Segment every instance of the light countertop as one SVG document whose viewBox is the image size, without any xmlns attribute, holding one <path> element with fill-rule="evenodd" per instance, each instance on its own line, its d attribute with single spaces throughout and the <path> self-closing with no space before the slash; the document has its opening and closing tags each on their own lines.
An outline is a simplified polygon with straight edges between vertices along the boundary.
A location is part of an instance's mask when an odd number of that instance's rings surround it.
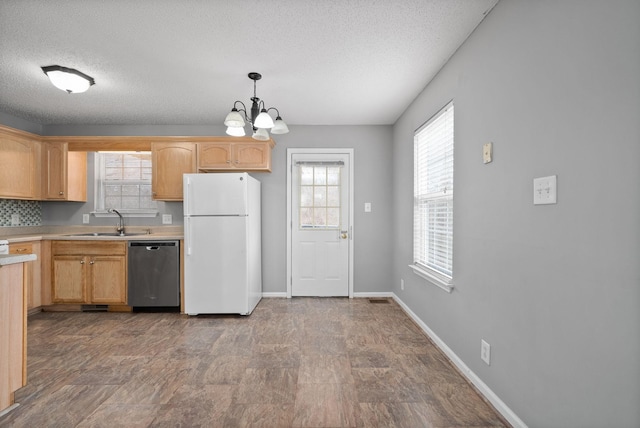
<svg viewBox="0 0 640 428">
<path fill-rule="evenodd" d="M 183 234 L 182 227 L 158 227 L 154 228 L 133 226 L 126 228 L 126 232 L 132 234 L 124 236 L 113 235 L 103 236 L 87 235 L 94 232 L 103 233 L 115 233 L 114 227 L 57 227 L 43 228 L 33 227 L 34 231 L 28 230 L 21 230 L 19 234 L 3 234 L 0 229 L 0 238 L 8 240 L 9 244 L 22 242 L 46 240 L 117 240 L 130 241 L 128 240 L 143 241 L 178 240 L 183 239 Z"/>
<path fill-rule="evenodd" d="M 32 261 L 36 260 L 37 258 L 35 254 L 0 254 L 0 267 L 7 265 Z"/>
</svg>

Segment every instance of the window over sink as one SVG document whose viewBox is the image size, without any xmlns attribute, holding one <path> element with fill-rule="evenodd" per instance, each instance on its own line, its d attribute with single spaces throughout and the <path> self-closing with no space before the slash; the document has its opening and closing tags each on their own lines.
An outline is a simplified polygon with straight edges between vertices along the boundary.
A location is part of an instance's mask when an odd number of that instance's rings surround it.
<svg viewBox="0 0 640 428">
<path fill-rule="evenodd" d="M 158 214 L 157 202 L 152 199 L 151 181 L 152 175 L 152 161 L 150 152 L 95 152 L 95 207 L 94 216 L 112 216 L 107 211 L 113 207 L 124 215 L 130 217 L 154 217 Z"/>
</svg>

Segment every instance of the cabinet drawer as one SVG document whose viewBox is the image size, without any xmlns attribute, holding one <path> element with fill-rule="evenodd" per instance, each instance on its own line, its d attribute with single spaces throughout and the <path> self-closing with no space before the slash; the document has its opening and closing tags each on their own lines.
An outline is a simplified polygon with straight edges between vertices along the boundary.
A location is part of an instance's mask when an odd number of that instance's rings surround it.
<svg viewBox="0 0 640 428">
<path fill-rule="evenodd" d="M 126 255 L 126 241 L 84 241 L 78 240 L 76 241 L 52 241 L 52 254 L 55 255 Z"/>
<path fill-rule="evenodd" d="M 13 243 L 9 245 L 9 254 L 31 254 L 33 251 L 33 245 L 30 243 Z"/>
</svg>

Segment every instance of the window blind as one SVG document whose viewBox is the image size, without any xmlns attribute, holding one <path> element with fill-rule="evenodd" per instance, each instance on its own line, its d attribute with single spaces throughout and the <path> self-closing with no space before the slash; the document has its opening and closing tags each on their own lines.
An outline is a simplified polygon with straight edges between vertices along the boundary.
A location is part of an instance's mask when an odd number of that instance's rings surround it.
<svg viewBox="0 0 640 428">
<path fill-rule="evenodd" d="M 414 138 L 414 264 L 421 268 L 431 269 L 448 278 L 452 278 L 453 260 L 453 200 L 454 108 L 452 102 L 416 131 Z"/>
</svg>

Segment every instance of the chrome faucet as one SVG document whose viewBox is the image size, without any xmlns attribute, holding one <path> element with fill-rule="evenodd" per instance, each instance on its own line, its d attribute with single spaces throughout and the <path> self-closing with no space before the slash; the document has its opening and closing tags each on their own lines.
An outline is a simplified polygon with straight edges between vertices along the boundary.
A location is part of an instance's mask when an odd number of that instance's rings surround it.
<svg viewBox="0 0 640 428">
<path fill-rule="evenodd" d="M 118 210 L 111 208 L 112 209 L 108 209 L 108 212 L 117 214 L 119 217 L 119 223 L 116 229 L 116 230 L 121 236 L 125 235 L 125 229 L 123 216 L 120 214 Z"/>
</svg>

